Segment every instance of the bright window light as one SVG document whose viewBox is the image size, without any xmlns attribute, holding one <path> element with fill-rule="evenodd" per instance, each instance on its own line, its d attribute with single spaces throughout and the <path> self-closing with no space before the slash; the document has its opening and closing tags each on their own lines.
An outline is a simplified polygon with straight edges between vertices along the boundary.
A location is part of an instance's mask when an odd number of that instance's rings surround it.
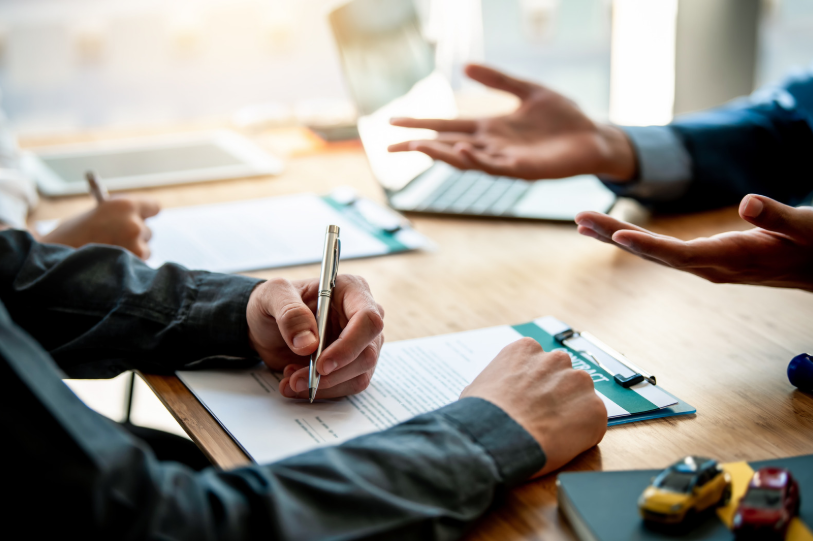
<svg viewBox="0 0 813 541">
<path fill-rule="evenodd" d="M 675 41 L 678 0 L 615 0 L 613 6 L 610 97 L 610 120 L 616 124 L 641 126 L 667 124 L 673 116 L 675 85 Z"/>
</svg>

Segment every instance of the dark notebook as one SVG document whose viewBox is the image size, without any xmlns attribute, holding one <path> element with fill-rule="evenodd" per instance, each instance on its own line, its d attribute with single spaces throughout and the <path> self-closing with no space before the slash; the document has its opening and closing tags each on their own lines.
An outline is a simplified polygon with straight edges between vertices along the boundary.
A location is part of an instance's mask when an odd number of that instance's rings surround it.
<svg viewBox="0 0 813 541">
<path fill-rule="evenodd" d="M 558 490 L 559 508 L 568 520 L 580 541 L 693 540 L 733 540 L 732 533 L 715 512 L 704 513 L 692 527 L 676 530 L 658 529 L 645 525 L 638 512 L 637 501 L 643 491 L 661 470 L 637 470 L 639 471 L 562 473 L 558 477 Z M 799 457 L 753 462 L 748 463 L 754 471 L 767 465 L 787 468 L 799 483 L 801 499 L 799 518 L 809 527 L 813 524 L 813 455 Z M 786 541 L 793 541 L 790 531 Z"/>
</svg>

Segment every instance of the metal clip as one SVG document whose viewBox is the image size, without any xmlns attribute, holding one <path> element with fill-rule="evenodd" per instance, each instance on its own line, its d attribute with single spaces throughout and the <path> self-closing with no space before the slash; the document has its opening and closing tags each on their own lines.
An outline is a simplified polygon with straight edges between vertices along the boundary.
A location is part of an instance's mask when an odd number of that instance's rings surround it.
<svg viewBox="0 0 813 541">
<path fill-rule="evenodd" d="M 332 274 L 331 285 L 334 289 L 336 286 L 336 280 L 338 273 L 339 262 L 341 251 L 341 240 L 336 238 L 336 243 L 334 247 L 334 253 L 335 253 L 333 269 Z"/>
<path fill-rule="evenodd" d="M 589 357 L 599 366 L 607 372 L 611 372 L 595 355 L 583 349 L 569 343 L 573 340 L 579 338 L 583 339 L 632 372 L 634 373 L 628 376 L 624 376 L 619 373 L 613 376 L 614 381 L 619 385 L 625 388 L 631 387 L 645 380 L 653 385 L 657 385 L 655 376 L 636 367 L 624 359 L 622 355 L 601 342 L 593 336 L 586 333 L 581 333 L 568 329 L 555 335 L 554 339 L 558 342 L 581 354 Z"/>
</svg>

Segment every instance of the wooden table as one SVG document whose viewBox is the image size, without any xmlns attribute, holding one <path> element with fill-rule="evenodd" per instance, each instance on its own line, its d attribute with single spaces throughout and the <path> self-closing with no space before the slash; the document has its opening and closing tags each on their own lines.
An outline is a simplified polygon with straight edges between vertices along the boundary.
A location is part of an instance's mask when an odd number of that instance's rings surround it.
<svg viewBox="0 0 813 541">
<path fill-rule="evenodd" d="M 554 315 L 579 329 L 589 330 L 656 375 L 664 388 L 697 407 L 697 416 L 657 420 L 610 428 L 601 444 L 571 462 L 567 470 L 661 468 L 687 453 L 704 454 L 725 461 L 763 459 L 813 453 L 813 398 L 795 390 L 787 381 L 786 365 L 795 354 L 813 350 L 813 295 L 799 291 L 711 284 L 695 277 L 649 263 L 577 234 L 574 225 L 446 217 L 411 216 L 416 227 L 439 245 L 437 251 L 342 262 L 342 272 L 365 275 L 378 301 L 386 308 L 386 338 L 392 341 L 528 321 L 538 316 Z M 159 200 L 165 208 L 311 191 L 322 194 L 339 185 L 351 185 L 367 196 L 384 200 L 358 145 L 329 146 L 292 156 L 282 176 L 142 190 Z M 471 539 L 573 539 L 572 532 L 557 512 L 554 474 L 516 489 L 472 530 Z M 176 377 L 143 376 L 185 430 L 219 467 L 228 468 L 247 463 L 247 458 Z M 688 238 L 748 227 L 731 208 L 699 215 L 655 218 L 646 225 L 658 232 Z M 90 197 L 44 200 L 33 219 L 63 217 L 93 206 Z M 301 278 L 318 276 L 318 264 L 257 273 L 253 276 Z"/>
</svg>

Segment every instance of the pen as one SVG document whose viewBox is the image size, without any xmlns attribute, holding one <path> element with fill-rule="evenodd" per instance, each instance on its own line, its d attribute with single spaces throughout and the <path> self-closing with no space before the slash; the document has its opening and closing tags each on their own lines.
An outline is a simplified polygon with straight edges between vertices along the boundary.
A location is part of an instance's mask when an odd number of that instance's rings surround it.
<svg viewBox="0 0 813 541">
<path fill-rule="evenodd" d="M 331 298 L 338 272 L 338 268 L 341 250 L 341 243 L 339 237 L 340 227 L 333 225 L 329 225 L 326 231 L 319 286 L 319 294 L 317 302 L 317 317 L 318 348 L 311 356 L 309 366 L 309 399 L 312 404 L 315 397 L 320 379 L 320 376 L 316 369 L 316 364 L 325 346 L 326 331 L 328 323 L 329 311 Z"/>
<path fill-rule="evenodd" d="M 89 185 L 92 194 L 98 204 L 100 204 L 109 198 L 109 194 L 101 179 L 92 171 L 87 171 L 85 175 Z"/>
</svg>

